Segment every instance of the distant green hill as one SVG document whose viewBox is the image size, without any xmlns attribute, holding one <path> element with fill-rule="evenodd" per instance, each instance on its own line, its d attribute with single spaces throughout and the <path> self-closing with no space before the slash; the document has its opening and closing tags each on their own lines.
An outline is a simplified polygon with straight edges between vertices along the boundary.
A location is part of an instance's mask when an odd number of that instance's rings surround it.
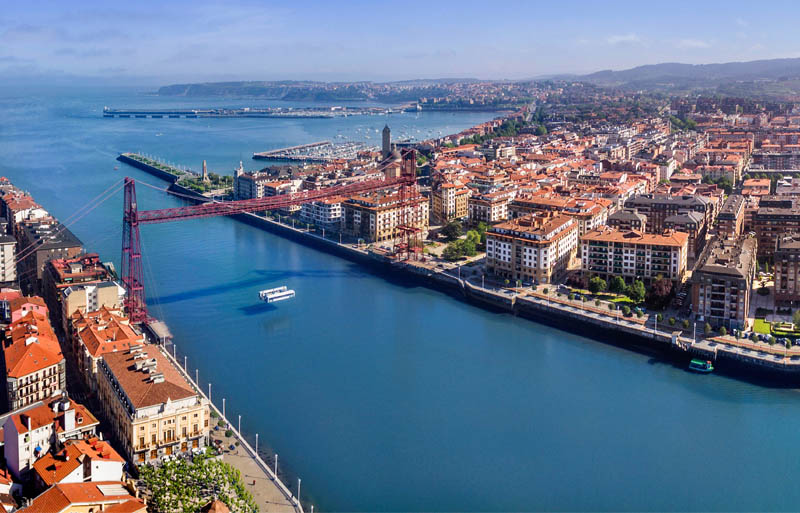
<svg viewBox="0 0 800 513">
<path fill-rule="evenodd" d="M 424 96 L 441 96 L 449 94 L 444 86 L 455 79 L 437 79 L 435 80 L 419 80 L 400 82 L 393 84 L 378 84 L 370 82 L 334 83 L 303 81 L 255 81 L 178 84 L 163 86 L 158 90 L 158 94 L 164 96 L 185 96 L 189 97 L 210 96 L 245 97 L 300 101 L 357 101 L 372 100 L 388 102 L 398 102 L 415 101 Z"/>
<path fill-rule="evenodd" d="M 796 82 L 800 77 L 800 58 L 788 58 L 698 65 L 675 63 L 666 63 L 640 66 L 630 69 L 617 71 L 607 70 L 580 76 L 571 76 L 570 79 L 588 82 L 602 86 L 611 86 L 629 89 L 661 90 L 730 89 L 740 92 L 770 92 L 776 94 L 797 94 Z M 740 87 L 730 87 L 738 83 Z M 780 83 L 784 86 L 775 86 Z"/>
</svg>

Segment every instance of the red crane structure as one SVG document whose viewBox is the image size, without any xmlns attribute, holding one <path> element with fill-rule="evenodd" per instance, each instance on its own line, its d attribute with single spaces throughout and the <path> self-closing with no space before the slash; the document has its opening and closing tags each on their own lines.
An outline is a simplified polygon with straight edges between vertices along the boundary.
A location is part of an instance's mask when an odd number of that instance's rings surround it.
<svg viewBox="0 0 800 513">
<path fill-rule="evenodd" d="M 224 216 L 265 211 L 311 202 L 332 196 L 357 194 L 392 187 L 400 187 L 401 198 L 405 201 L 409 194 L 409 190 L 416 188 L 416 158 L 414 150 L 403 151 L 403 157 L 400 176 L 381 180 L 370 180 L 347 185 L 335 186 L 317 190 L 305 190 L 300 192 L 253 199 L 220 202 L 212 201 L 196 205 L 173 208 L 139 211 L 136 198 L 135 181 L 127 176 L 124 182 L 123 232 L 122 249 L 122 281 L 127 293 L 123 303 L 131 322 L 140 323 L 148 321 L 148 312 L 146 304 L 140 240 L 140 225 L 209 217 Z M 418 230 L 410 227 L 404 213 L 403 220 L 397 228 L 404 242 L 397 246 L 403 252 L 414 251 L 413 239 Z"/>
</svg>

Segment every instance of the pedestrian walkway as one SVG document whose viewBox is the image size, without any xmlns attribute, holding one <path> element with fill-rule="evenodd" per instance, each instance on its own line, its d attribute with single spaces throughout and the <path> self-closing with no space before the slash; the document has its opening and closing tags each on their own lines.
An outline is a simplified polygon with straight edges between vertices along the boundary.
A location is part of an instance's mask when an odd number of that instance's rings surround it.
<svg viewBox="0 0 800 513">
<path fill-rule="evenodd" d="M 218 449 L 222 456 L 222 461 L 231 465 L 240 471 L 246 488 L 253 496 L 259 507 L 259 512 L 285 512 L 304 513 L 302 506 L 299 502 L 259 456 L 256 452 L 232 425 L 226 428 L 217 426 L 210 430 L 209 444 Z M 208 396 L 198 387 L 194 380 L 179 363 L 175 360 L 173 355 L 162 349 L 163 354 L 172 361 L 174 365 L 193 386 L 200 395 L 208 400 Z M 221 412 L 214 404 L 209 401 L 211 407 L 218 415 L 215 420 L 224 419 Z M 227 429 L 233 433 L 231 437 L 224 436 Z"/>
<path fill-rule="evenodd" d="M 237 447 L 235 443 L 238 439 L 234 437 L 225 437 L 225 430 L 221 428 L 215 431 L 211 430 L 211 444 L 222 449 L 222 461 L 231 465 L 240 471 L 247 490 L 252 494 L 260 512 L 270 512 L 293 513 L 297 511 L 295 503 L 289 499 L 270 476 L 255 461 L 241 443 Z M 217 444 L 215 440 L 221 440 L 222 444 Z M 235 446 L 232 451 L 229 446 Z"/>
</svg>

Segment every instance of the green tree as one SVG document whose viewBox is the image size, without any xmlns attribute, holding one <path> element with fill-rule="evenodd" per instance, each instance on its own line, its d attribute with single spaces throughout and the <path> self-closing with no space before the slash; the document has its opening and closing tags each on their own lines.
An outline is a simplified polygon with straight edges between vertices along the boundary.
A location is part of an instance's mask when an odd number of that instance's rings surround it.
<svg viewBox="0 0 800 513">
<path fill-rule="evenodd" d="M 623 305 L 622 308 L 623 315 L 628 316 L 631 312 L 631 310 L 629 306 L 627 305 Z"/>
<path fill-rule="evenodd" d="M 646 290 L 643 282 L 639 280 L 635 280 L 631 286 L 627 289 L 627 294 L 634 302 L 638 303 L 644 300 L 646 295 Z"/>
<path fill-rule="evenodd" d="M 719 330 L 719 334 L 722 336 L 726 336 L 727 334 L 727 330 L 723 325 Z"/>
<path fill-rule="evenodd" d="M 609 290 L 614 293 L 619 294 L 624 294 L 626 289 L 626 285 L 624 279 L 619 276 L 614 276 L 611 280 L 609 286 Z"/>
<path fill-rule="evenodd" d="M 469 240 L 463 240 L 455 242 L 459 244 L 462 249 L 463 254 L 467 256 L 475 256 L 477 253 L 476 245 L 473 241 Z"/>
<path fill-rule="evenodd" d="M 454 241 L 460 237 L 462 233 L 462 227 L 460 223 L 456 221 L 452 221 L 443 227 L 441 231 L 442 235 L 449 241 Z"/>
<path fill-rule="evenodd" d="M 795 329 L 797 329 L 797 327 L 800 327 L 800 310 L 797 310 L 793 313 L 792 320 L 795 325 Z"/>
<path fill-rule="evenodd" d="M 659 313 L 656 316 L 656 321 L 660 323 L 661 322 L 663 321 L 663 314 Z"/>
<path fill-rule="evenodd" d="M 479 232 L 475 230 L 469 230 L 466 234 L 466 241 L 470 241 L 471 242 L 477 247 L 481 242 L 481 236 Z"/>
<path fill-rule="evenodd" d="M 442 255 L 446 260 L 451 261 L 459 259 L 463 256 L 460 249 L 456 243 L 451 243 L 443 250 Z"/>
<path fill-rule="evenodd" d="M 477 231 L 480 235 L 480 243 L 485 245 L 486 241 L 486 233 L 488 229 L 488 228 L 487 224 L 482 221 L 478 223 L 477 227 Z"/>
<path fill-rule="evenodd" d="M 759 340 L 757 335 L 755 332 L 751 334 L 750 339 L 750 340 L 754 342 L 758 342 L 758 340 Z"/>
<path fill-rule="evenodd" d="M 597 294 L 606 290 L 607 288 L 607 282 L 598 276 L 595 276 L 589 280 L 589 284 L 588 285 L 589 289 L 593 294 Z"/>
<path fill-rule="evenodd" d="M 616 304 L 614 303 L 609 303 L 608 306 L 610 308 L 608 309 L 613 311 L 616 310 Z"/>
<path fill-rule="evenodd" d="M 676 321 L 675 317 L 670 317 L 668 320 L 669 325 L 671 326 L 675 326 L 676 322 Z"/>
<path fill-rule="evenodd" d="M 538 136 L 543 136 L 547 134 L 547 130 L 545 126 L 540 124 L 541 125 L 538 125 L 534 133 Z"/>
<path fill-rule="evenodd" d="M 688 319 L 684 319 L 682 322 L 682 325 L 683 329 L 688 329 L 690 326 L 690 322 Z"/>
<path fill-rule="evenodd" d="M 709 323 L 705 323 L 704 330 L 704 334 L 707 336 L 711 334 L 712 332 L 712 328 L 710 324 Z"/>
</svg>

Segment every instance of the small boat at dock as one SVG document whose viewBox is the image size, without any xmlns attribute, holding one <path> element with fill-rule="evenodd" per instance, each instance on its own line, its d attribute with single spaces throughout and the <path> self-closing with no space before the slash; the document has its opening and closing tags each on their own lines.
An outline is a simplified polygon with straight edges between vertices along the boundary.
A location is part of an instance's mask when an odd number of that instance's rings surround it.
<svg viewBox="0 0 800 513">
<path fill-rule="evenodd" d="M 714 369 L 712 362 L 709 360 L 691 359 L 689 366 L 689 370 L 696 372 L 703 373 L 711 373 Z"/>
<path fill-rule="evenodd" d="M 290 299 L 295 297 L 295 291 L 285 286 L 263 290 L 259 292 L 259 298 L 263 301 L 270 303 Z"/>
</svg>

